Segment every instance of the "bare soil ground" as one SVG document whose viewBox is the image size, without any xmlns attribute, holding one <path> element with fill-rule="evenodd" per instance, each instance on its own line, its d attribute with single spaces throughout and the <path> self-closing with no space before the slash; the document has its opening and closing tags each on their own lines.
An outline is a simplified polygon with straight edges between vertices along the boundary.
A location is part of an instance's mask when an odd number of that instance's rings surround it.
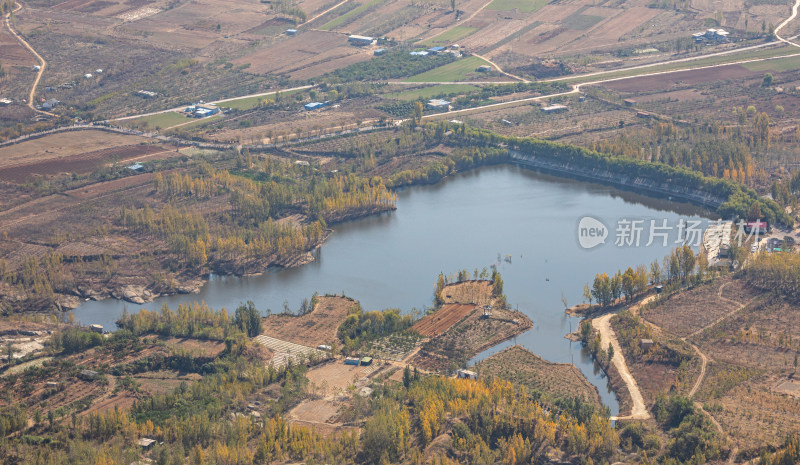
<svg viewBox="0 0 800 465">
<path fill-rule="evenodd" d="M 347 36 L 339 33 L 312 30 L 300 33 L 296 36 L 281 41 L 279 45 L 264 49 L 257 50 L 234 60 L 234 64 L 250 64 L 249 71 L 262 73 L 266 72 L 280 74 L 289 74 L 296 71 L 332 60 L 363 53 L 362 49 L 348 45 Z M 330 71 L 336 68 L 330 68 L 326 71 Z"/>
<path fill-rule="evenodd" d="M 137 160 L 142 161 L 156 157 L 165 158 L 179 154 L 175 151 L 159 145 L 135 145 L 102 149 L 77 155 L 67 156 L 31 163 L 22 163 L 14 166 L 0 167 L 0 181 L 19 183 L 27 182 L 32 176 L 42 176 L 47 177 L 66 173 L 83 174 L 89 173 L 108 164 Z"/>
<path fill-rule="evenodd" d="M 795 305 L 778 296 L 758 291 L 746 285 L 744 279 L 725 277 L 717 280 L 712 284 L 683 292 L 644 312 L 646 318 L 679 335 L 696 334 L 688 338 L 709 360 L 706 375 L 694 397 L 703 403 L 705 409 L 722 427 L 744 456 L 751 456 L 765 446 L 775 447 L 783 441 L 786 432 L 799 429 L 800 400 L 794 391 L 796 372 L 795 360 L 800 356 L 800 323 Z"/>
<path fill-rule="evenodd" d="M 685 337 L 708 326 L 720 318 L 731 313 L 758 293 L 754 290 L 748 291 L 746 283 L 740 280 L 719 279 L 713 283 L 702 286 L 687 292 L 683 292 L 658 301 L 643 310 L 642 315 L 648 320 L 660 327 L 680 337 Z"/>
<path fill-rule="evenodd" d="M 347 365 L 344 364 L 342 359 L 336 359 L 313 367 L 308 371 L 306 375 L 309 380 L 323 396 L 335 395 L 337 393 L 345 393 L 350 385 L 355 385 L 371 371 L 371 367 Z"/>
<path fill-rule="evenodd" d="M 315 347 L 321 344 L 329 344 L 336 339 L 338 328 L 357 303 L 354 299 L 337 296 L 320 296 L 317 304 L 311 313 L 302 316 L 282 315 L 271 315 L 263 319 L 263 333 L 269 336 L 298 344 Z"/>
<path fill-rule="evenodd" d="M 176 349 L 191 354 L 196 357 L 201 357 L 216 358 L 224 351 L 226 347 L 224 343 L 219 341 L 195 339 L 191 338 L 168 338 L 159 340 L 171 349 Z"/>
<path fill-rule="evenodd" d="M 150 141 L 148 138 L 118 134 L 101 131 L 90 130 L 86 131 L 69 132 L 51 135 L 0 148 L 0 168 L 7 168 L 15 165 L 30 164 L 81 155 L 93 152 L 123 147 L 129 147 Z"/>
<path fill-rule="evenodd" d="M 642 92 L 668 89 L 674 85 L 696 85 L 715 81 L 744 78 L 756 76 L 757 74 L 740 65 L 729 65 L 714 68 L 675 72 L 667 74 L 633 78 L 624 79 L 603 84 L 603 87 L 618 91 L 635 92 Z"/>
<path fill-rule="evenodd" d="M 706 403 L 712 414 L 723 427 L 734 439 L 742 450 L 757 449 L 768 445 L 774 447 L 780 446 L 783 442 L 786 432 L 800 430 L 800 400 L 792 396 L 774 391 L 770 386 L 778 381 L 773 377 L 766 376 L 754 379 L 736 386 L 723 397 Z"/>
<path fill-rule="evenodd" d="M 519 346 L 514 345 L 480 362 L 476 367 L 479 376 L 483 377 L 490 376 L 499 378 L 523 385 L 531 391 L 538 391 L 554 398 L 568 398 L 577 397 L 592 405 L 598 406 L 602 405 L 597 390 L 574 365 L 549 362 Z"/>
<path fill-rule="evenodd" d="M 471 312 L 476 309 L 476 305 L 466 304 L 457 304 L 449 303 L 443 305 L 440 309 L 424 317 L 414 324 L 411 329 L 426 337 L 434 337 L 445 332 Z"/>
<path fill-rule="evenodd" d="M 411 364 L 427 370 L 447 372 L 464 363 L 478 353 L 503 341 L 511 338 L 527 330 L 532 326 L 532 322 L 521 312 L 495 308 L 490 318 L 484 318 L 482 310 L 476 309 L 446 332 L 432 339 L 423 345 L 419 353 L 411 359 Z"/>
<path fill-rule="evenodd" d="M 800 326 L 796 307 L 785 301 L 767 296 L 754 302 L 741 311 L 710 329 L 694 338 L 701 349 L 714 359 L 755 369 L 765 369 L 784 370 L 794 366 L 795 355 L 800 354 Z"/>
</svg>

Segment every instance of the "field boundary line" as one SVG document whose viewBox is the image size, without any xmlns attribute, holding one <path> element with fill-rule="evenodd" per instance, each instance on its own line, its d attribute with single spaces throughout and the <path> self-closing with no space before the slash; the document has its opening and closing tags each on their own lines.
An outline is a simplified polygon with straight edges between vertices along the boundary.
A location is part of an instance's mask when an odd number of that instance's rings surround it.
<svg viewBox="0 0 800 465">
<path fill-rule="evenodd" d="M 320 17 L 332 11 L 337 8 L 351 0 L 343 0 L 332 7 L 322 12 L 310 19 L 309 19 L 299 26 L 303 26 L 309 24 Z"/>
<path fill-rule="evenodd" d="M 704 331 L 715 326 L 730 317 L 738 313 L 759 298 L 759 296 L 754 297 L 746 302 L 742 303 L 722 296 L 722 289 L 733 281 L 728 281 L 720 286 L 717 292 L 719 298 L 727 302 L 735 304 L 737 306 L 735 309 L 719 318 L 688 335 L 684 339 L 690 338 L 698 335 Z"/>
</svg>

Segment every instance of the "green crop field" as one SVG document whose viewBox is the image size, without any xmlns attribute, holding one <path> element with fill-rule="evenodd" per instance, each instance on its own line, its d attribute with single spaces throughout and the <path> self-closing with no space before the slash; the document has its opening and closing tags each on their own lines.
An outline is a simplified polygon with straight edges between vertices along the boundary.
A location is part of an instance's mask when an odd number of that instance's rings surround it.
<svg viewBox="0 0 800 465">
<path fill-rule="evenodd" d="M 218 113 L 218 114 L 203 118 L 193 120 L 183 125 L 174 129 L 186 130 L 197 129 L 213 122 L 215 122 L 223 117 L 222 113 Z M 183 122 L 186 123 L 186 121 Z"/>
<path fill-rule="evenodd" d="M 138 123 L 145 123 L 149 129 L 164 129 L 173 126 L 191 121 L 191 119 L 175 112 L 169 112 L 135 119 L 131 121 Z"/>
<path fill-rule="evenodd" d="M 789 58 L 783 58 L 763 61 L 744 64 L 743 66 L 752 71 L 761 72 L 782 72 L 799 69 L 800 67 L 800 57 L 791 57 Z"/>
<path fill-rule="evenodd" d="M 221 107 L 243 110 L 249 110 L 257 107 L 262 100 L 267 100 L 274 101 L 275 96 L 274 95 L 269 95 L 254 97 L 248 97 L 229 101 L 218 104 Z M 281 92 L 281 97 L 289 96 L 301 91 L 302 90 L 291 90 L 293 91 Z"/>
<path fill-rule="evenodd" d="M 577 14 L 578 13 L 566 17 L 562 23 L 563 26 L 574 30 L 587 30 L 601 21 L 606 18 L 600 16 Z"/>
<path fill-rule="evenodd" d="M 549 2 L 546 0 L 495 0 L 487 6 L 486 9 L 491 10 L 509 11 L 517 9 L 521 12 L 529 13 L 536 12 Z"/>
<path fill-rule="evenodd" d="M 633 69 L 624 69 L 592 74 L 593 75 L 567 77 L 556 80 L 569 83 L 582 83 L 607 80 L 615 78 L 632 77 L 667 71 L 676 71 L 705 66 L 714 66 L 728 64 L 748 60 L 771 58 L 798 54 L 798 50 L 794 47 L 788 46 L 782 46 L 775 48 L 765 48 L 730 54 L 674 63 L 665 63 L 645 68 Z M 753 66 L 762 63 L 768 63 L 775 60 L 767 60 L 762 62 L 747 63 L 743 66 Z"/>
<path fill-rule="evenodd" d="M 479 66 L 488 65 L 488 62 L 480 58 L 472 56 L 436 68 L 406 79 L 407 82 L 445 82 L 465 80 L 473 73 L 477 74 L 476 70 Z"/>
<path fill-rule="evenodd" d="M 427 40 L 420 44 L 421 45 L 429 46 L 451 44 L 455 43 L 460 40 L 471 35 L 480 29 L 478 28 L 463 26 L 456 26 L 432 38 Z"/>
<path fill-rule="evenodd" d="M 320 27 L 321 30 L 331 30 L 343 24 L 347 21 L 357 16 L 375 6 L 384 0 L 372 0 L 366 3 L 365 3 L 360 6 L 349 11 L 341 16 L 334 19 Z"/>
<path fill-rule="evenodd" d="M 399 100 L 404 100 L 408 101 L 415 100 L 419 98 L 429 99 L 437 95 L 446 94 L 465 94 L 479 89 L 479 87 L 466 84 L 444 84 L 410 90 L 394 94 L 389 95 Z"/>
</svg>

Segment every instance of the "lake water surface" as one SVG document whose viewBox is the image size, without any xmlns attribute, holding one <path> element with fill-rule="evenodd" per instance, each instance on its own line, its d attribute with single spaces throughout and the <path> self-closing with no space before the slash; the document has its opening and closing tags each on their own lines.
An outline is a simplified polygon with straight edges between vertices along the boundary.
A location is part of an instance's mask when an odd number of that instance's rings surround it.
<svg viewBox="0 0 800 465">
<path fill-rule="evenodd" d="M 685 204 L 658 200 L 606 186 L 549 176 L 514 166 L 496 166 L 460 174 L 435 185 L 400 190 L 397 211 L 342 224 L 316 254 L 316 262 L 294 269 L 269 271 L 263 275 L 245 278 L 212 276 L 199 294 L 163 297 L 142 306 L 114 300 L 87 302 L 74 311 L 76 318 L 86 324 L 99 323 L 110 329 L 125 307 L 132 312 L 140 308 L 158 308 L 165 303 L 175 308 L 180 302 L 203 300 L 213 307 L 233 309 L 242 301 L 253 300 L 258 308 L 281 312 L 286 302 L 293 310 L 314 293 L 343 293 L 360 301 L 366 310 L 399 308 L 406 312 L 431 306 L 435 281 L 440 271 L 451 273 L 496 265 L 502 274 L 508 302 L 532 318 L 535 327 L 514 339 L 478 355 L 477 361 L 516 342 L 549 361 L 574 363 L 600 391 L 601 397 L 615 415 L 619 406 L 602 373 L 577 343 L 572 343 L 563 336 L 577 327 L 579 319 L 564 315 L 562 292 L 569 306 L 582 302 L 582 286 L 600 272 L 609 272 L 662 258 L 678 239 L 677 226 L 680 220 L 701 220 L 704 229 L 711 212 Z M 578 222 L 586 215 L 601 220 L 610 230 L 606 243 L 586 251 L 578 244 Z M 619 220 L 644 220 L 640 247 L 614 245 Z M 662 247 L 660 238 L 647 247 L 651 219 L 674 227 L 667 247 Z"/>
</svg>

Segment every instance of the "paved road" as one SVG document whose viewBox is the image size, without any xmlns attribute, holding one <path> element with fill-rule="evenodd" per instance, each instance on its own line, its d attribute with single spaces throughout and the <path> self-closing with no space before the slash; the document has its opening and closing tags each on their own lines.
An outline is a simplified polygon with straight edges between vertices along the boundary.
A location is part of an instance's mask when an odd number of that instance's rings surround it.
<svg viewBox="0 0 800 465">
<path fill-rule="evenodd" d="M 774 33 L 777 39 L 782 42 L 796 47 L 800 48 L 800 44 L 798 44 L 792 40 L 783 38 L 779 35 L 779 31 L 784 28 L 787 24 L 796 18 L 800 4 L 800 0 L 796 0 L 792 8 L 792 14 L 775 28 Z"/>
</svg>

